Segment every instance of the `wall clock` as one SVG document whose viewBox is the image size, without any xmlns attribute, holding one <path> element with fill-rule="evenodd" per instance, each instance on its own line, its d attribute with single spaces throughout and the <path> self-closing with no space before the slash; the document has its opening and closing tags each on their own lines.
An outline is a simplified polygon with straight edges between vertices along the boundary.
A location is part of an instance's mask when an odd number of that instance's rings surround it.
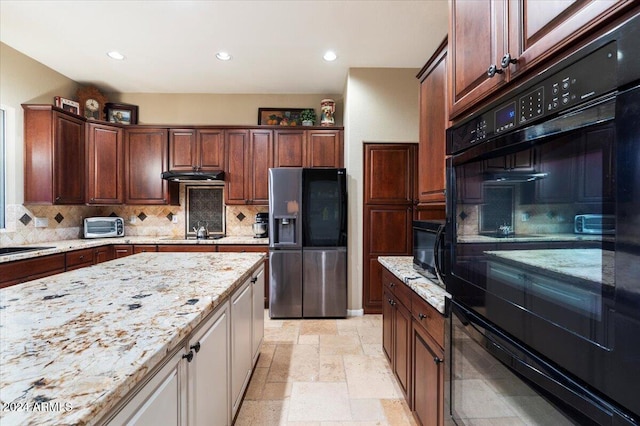
<svg viewBox="0 0 640 426">
<path fill-rule="evenodd" d="M 107 99 L 95 86 L 88 86 L 78 89 L 77 96 L 80 106 L 80 115 L 88 119 L 103 120 L 103 112 Z"/>
</svg>

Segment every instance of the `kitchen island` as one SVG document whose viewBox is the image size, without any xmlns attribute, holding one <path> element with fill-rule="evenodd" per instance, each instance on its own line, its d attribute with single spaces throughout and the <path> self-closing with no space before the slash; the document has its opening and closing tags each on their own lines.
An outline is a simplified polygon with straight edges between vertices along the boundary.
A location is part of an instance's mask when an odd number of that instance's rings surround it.
<svg viewBox="0 0 640 426">
<path fill-rule="evenodd" d="M 190 334 L 219 306 L 227 302 L 237 288 L 242 287 L 263 264 L 265 255 L 258 253 L 143 253 L 56 275 L 0 290 L 0 399 L 2 403 L 1 425 L 26 424 L 99 424 L 122 405 L 122 400 L 144 381 L 172 353 L 183 344 Z"/>
</svg>

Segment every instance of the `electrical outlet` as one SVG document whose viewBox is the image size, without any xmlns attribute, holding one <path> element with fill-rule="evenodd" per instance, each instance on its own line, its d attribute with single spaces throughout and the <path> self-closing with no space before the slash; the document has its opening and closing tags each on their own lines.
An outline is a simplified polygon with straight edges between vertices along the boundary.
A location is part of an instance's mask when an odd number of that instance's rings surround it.
<svg viewBox="0 0 640 426">
<path fill-rule="evenodd" d="M 131 224 L 135 224 L 137 221 L 137 217 L 135 215 L 131 215 L 129 219 L 129 223 Z"/>
<path fill-rule="evenodd" d="M 35 227 L 37 228 L 41 228 L 48 227 L 48 219 L 46 218 L 35 217 Z"/>
<path fill-rule="evenodd" d="M 175 224 L 179 223 L 178 222 L 178 218 L 177 215 L 173 215 L 172 218 L 171 222 Z"/>
<path fill-rule="evenodd" d="M 526 213 L 522 213 L 521 217 L 521 221 L 523 222 L 527 222 L 528 221 L 530 217 L 529 213 L 528 213 L 524 212 Z"/>
</svg>

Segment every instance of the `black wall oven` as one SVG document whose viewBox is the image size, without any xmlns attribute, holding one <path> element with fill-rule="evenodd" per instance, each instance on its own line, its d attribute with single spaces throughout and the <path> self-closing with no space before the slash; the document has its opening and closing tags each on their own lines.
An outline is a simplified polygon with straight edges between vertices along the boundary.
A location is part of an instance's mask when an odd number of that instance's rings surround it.
<svg viewBox="0 0 640 426">
<path fill-rule="evenodd" d="M 452 298 L 452 412 L 458 424 L 471 424 L 472 415 L 460 401 L 464 374 L 455 371 L 456 359 L 462 356 L 460 345 L 474 341 L 483 351 L 557 406 L 574 424 L 636 424 L 640 419 L 640 14 L 518 87 L 506 96 L 447 130 L 448 168 L 447 218 L 445 244 L 448 264 L 446 287 Z M 577 224 L 587 217 L 602 225 L 586 233 Z"/>
</svg>

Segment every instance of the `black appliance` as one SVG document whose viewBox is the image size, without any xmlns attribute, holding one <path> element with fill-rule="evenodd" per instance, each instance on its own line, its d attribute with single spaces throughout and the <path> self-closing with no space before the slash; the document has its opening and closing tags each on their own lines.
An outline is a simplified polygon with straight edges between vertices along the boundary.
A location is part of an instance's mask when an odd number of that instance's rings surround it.
<svg viewBox="0 0 640 426">
<path fill-rule="evenodd" d="M 342 168 L 269 168 L 269 211 L 270 285 L 269 312 L 271 318 L 347 317 L 347 209 L 346 170 Z"/>
<path fill-rule="evenodd" d="M 447 217 L 445 244 L 448 265 L 446 284 L 463 325 L 475 318 L 482 322 L 483 348 L 550 401 L 578 424 L 637 424 L 640 419 L 640 62 L 640 15 L 636 15 L 517 88 L 510 93 L 447 130 Z M 610 233 L 574 234 L 574 218 L 578 215 L 598 215 L 616 218 Z M 456 377 L 452 377 L 453 418 L 460 424 L 468 424 L 456 403 Z M 453 364 L 460 351 L 452 337 Z"/>
<path fill-rule="evenodd" d="M 443 276 L 443 272 L 445 269 L 443 264 L 444 258 L 442 254 L 444 247 L 444 239 L 445 221 L 413 221 L 413 267 L 417 272 L 426 277 L 437 282 L 444 287 Z"/>
</svg>

